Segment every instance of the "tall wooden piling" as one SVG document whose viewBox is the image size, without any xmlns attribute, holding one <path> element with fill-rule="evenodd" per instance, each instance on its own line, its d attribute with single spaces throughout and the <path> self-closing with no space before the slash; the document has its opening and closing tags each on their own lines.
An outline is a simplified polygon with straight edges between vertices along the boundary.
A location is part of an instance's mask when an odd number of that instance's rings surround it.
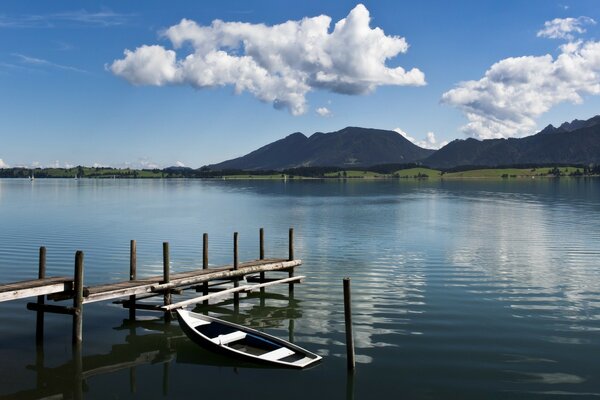
<svg viewBox="0 0 600 400">
<path fill-rule="evenodd" d="M 37 312 L 36 319 L 36 344 L 39 346 L 43 346 L 44 328 L 44 314 L 40 307 Z M 44 279 L 46 274 L 46 247 L 40 247 L 39 252 L 39 258 L 38 279 Z M 37 304 L 43 307 L 45 300 L 45 295 L 41 295 L 37 297 Z"/>
<path fill-rule="evenodd" d="M 163 279 L 162 283 L 170 283 L 170 270 L 169 247 L 169 242 L 163 242 Z M 164 305 L 171 305 L 171 294 L 169 289 L 164 290 Z"/>
<path fill-rule="evenodd" d="M 74 310 L 73 317 L 73 322 L 72 343 L 77 346 L 81 344 L 82 340 L 83 307 L 83 279 L 84 255 L 82 251 L 77 251 L 75 257 L 74 286 L 73 306 Z"/>
<path fill-rule="evenodd" d="M 350 278 L 343 278 L 344 304 L 345 325 L 346 335 L 347 363 L 348 370 L 355 370 L 355 356 L 352 325 L 351 304 Z"/>
<path fill-rule="evenodd" d="M 131 239 L 130 244 L 130 273 L 129 280 L 136 280 L 137 272 L 136 273 L 137 267 L 137 258 L 136 241 Z M 132 294 L 129 298 L 130 302 L 129 315 L 129 320 L 135 320 L 136 316 L 136 296 Z"/>
<path fill-rule="evenodd" d="M 260 228 L 259 231 L 259 258 L 260 260 L 264 260 L 265 255 L 264 246 L 264 228 Z M 265 273 L 261 271 L 260 275 L 260 279 L 261 283 L 264 282 L 265 278 Z M 263 294 L 265 293 L 265 288 L 263 287 L 261 288 L 260 289 L 260 293 Z"/>
<path fill-rule="evenodd" d="M 234 271 L 239 269 L 238 246 L 238 232 L 234 232 L 233 237 L 233 267 Z M 239 304 L 239 293 L 235 291 L 234 296 L 234 305 L 236 308 Z M 239 285 L 239 279 L 235 278 L 233 284 L 234 282 L 234 287 L 238 287 Z"/>
<path fill-rule="evenodd" d="M 288 245 L 289 249 L 289 255 L 288 260 L 290 261 L 294 260 L 294 230 L 293 228 L 289 228 L 289 241 Z M 294 283 L 290 283 L 289 286 L 289 296 L 293 298 L 294 292 Z M 288 275 L 290 278 L 294 276 L 294 268 L 290 268 Z"/>
<path fill-rule="evenodd" d="M 209 269 L 208 268 L 208 233 L 204 233 L 203 236 L 203 259 L 202 266 L 203 270 Z M 204 295 L 208 295 L 209 291 L 208 281 L 203 284 L 203 293 Z M 206 300 L 202 303 L 206 305 L 210 302 Z"/>
</svg>

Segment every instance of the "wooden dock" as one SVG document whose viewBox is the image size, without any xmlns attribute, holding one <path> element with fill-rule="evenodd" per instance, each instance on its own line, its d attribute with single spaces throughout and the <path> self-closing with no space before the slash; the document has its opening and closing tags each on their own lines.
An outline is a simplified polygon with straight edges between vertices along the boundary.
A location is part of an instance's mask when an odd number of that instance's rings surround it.
<svg viewBox="0 0 600 400">
<path fill-rule="evenodd" d="M 290 295 L 293 295 L 293 286 L 302 280 L 304 276 L 294 276 L 294 269 L 302 264 L 301 260 L 294 258 L 293 227 L 289 231 L 288 258 L 264 258 L 264 229 L 259 230 L 259 259 L 245 262 L 238 262 L 238 234 L 234 232 L 232 264 L 209 268 L 208 263 L 208 234 L 203 234 L 203 257 L 202 268 L 171 274 L 170 266 L 169 243 L 163 243 L 163 275 L 137 279 L 137 259 L 136 242 L 132 239 L 130 246 L 129 280 L 106 284 L 84 286 L 84 254 L 80 251 L 76 251 L 73 277 L 46 277 L 46 247 L 40 247 L 38 279 L 9 283 L 0 285 L 0 302 L 33 297 L 37 297 L 37 302 L 28 303 L 27 308 L 37 312 L 36 337 L 38 344 L 43 344 L 44 312 L 73 315 L 72 341 L 76 345 L 82 343 L 83 321 L 83 306 L 88 303 L 111 300 L 129 309 L 130 319 L 135 319 L 135 309 L 159 311 L 168 313 L 174 309 L 202 302 L 206 304 L 211 299 L 228 295 L 234 295 L 234 303 L 237 308 L 240 293 L 247 293 L 260 289 L 262 293 L 266 287 L 277 284 L 288 284 Z M 203 294 L 194 298 L 173 302 L 173 297 L 192 289 Z M 287 278 L 270 279 L 265 277 L 266 272 L 287 271 Z M 161 296 L 162 304 L 147 304 L 144 300 Z M 57 302 L 72 301 L 72 306 L 47 304 L 47 299 Z M 240 285 L 241 279 L 253 284 Z M 222 287 L 227 282 L 234 286 L 230 288 Z"/>
</svg>

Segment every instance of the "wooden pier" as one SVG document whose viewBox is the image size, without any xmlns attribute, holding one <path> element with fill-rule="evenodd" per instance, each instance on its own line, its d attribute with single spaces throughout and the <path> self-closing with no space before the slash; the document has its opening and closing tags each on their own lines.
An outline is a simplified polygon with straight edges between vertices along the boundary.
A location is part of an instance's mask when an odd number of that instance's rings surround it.
<svg viewBox="0 0 600 400">
<path fill-rule="evenodd" d="M 294 284 L 300 283 L 305 276 L 294 276 L 294 269 L 302 264 L 300 259 L 294 259 L 293 228 L 289 230 L 288 258 L 265 258 L 264 249 L 264 229 L 259 230 L 259 259 L 239 263 L 238 252 L 238 234 L 234 232 L 232 264 L 209 268 L 208 263 L 208 234 L 203 234 L 203 255 L 202 268 L 172 274 L 170 270 L 169 243 L 163 243 L 163 275 L 137 279 L 137 246 L 133 239 L 130 244 L 129 280 L 120 282 L 88 286 L 84 286 L 84 255 L 82 251 L 76 251 L 73 277 L 46 277 L 46 248 L 40 247 L 38 279 L 4 284 L 0 285 L 0 302 L 35 297 L 38 301 L 28 303 L 26 308 L 37 312 L 36 339 L 38 344 L 43 344 L 44 313 L 53 313 L 73 315 L 72 343 L 77 346 L 81 344 L 83 336 L 83 306 L 88 303 L 111 300 L 129 310 L 129 319 L 135 319 L 136 309 L 164 312 L 168 316 L 171 310 L 199 303 L 207 304 L 210 299 L 230 295 L 234 295 L 234 306 L 237 308 L 240 294 L 260 290 L 263 294 L 266 287 L 277 284 L 289 284 L 289 292 L 292 297 Z M 173 296 L 182 294 L 187 290 L 202 292 L 201 296 L 173 302 Z M 266 278 L 266 272 L 287 272 L 287 278 Z M 47 304 L 48 300 L 58 302 L 71 301 L 73 306 Z M 143 300 L 162 298 L 162 304 L 148 303 Z M 230 288 L 225 287 L 226 283 L 233 284 Z M 240 285 L 242 279 L 247 284 Z"/>
</svg>

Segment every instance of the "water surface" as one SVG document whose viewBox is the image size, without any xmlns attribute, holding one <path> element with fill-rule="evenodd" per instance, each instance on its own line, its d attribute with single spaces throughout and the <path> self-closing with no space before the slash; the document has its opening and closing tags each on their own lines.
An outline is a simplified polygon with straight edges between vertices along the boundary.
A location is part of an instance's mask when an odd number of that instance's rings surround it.
<svg viewBox="0 0 600 400">
<path fill-rule="evenodd" d="M 85 398 L 185 398 L 202 391 L 202 396 L 236 396 L 270 398 L 367 398 L 378 397 L 435 398 L 499 398 L 594 397 L 600 395 L 600 184 L 595 180 L 562 180 L 323 182 L 156 180 L 0 180 L 0 282 L 35 278 L 39 245 L 48 247 L 48 275 L 71 275 L 75 250 L 85 251 L 85 283 L 90 285 L 128 279 L 129 239 L 138 240 L 138 275 L 159 275 L 162 271 L 161 242 L 170 241 L 173 271 L 201 268 L 203 231 L 209 233 L 211 266 L 232 262 L 232 232 L 239 231 L 241 260 L 258 257 L 258 228 L 265 227 L 267 256 L 286 257 L 288 227 L 295 227 L 296 256 L 305 262 L 297 273 L 309 276 L 290 299 L 286 287 L 268 289 L 266 296 L 254 295 L 243 302 L 236 314 L 230 302 L 212 305 L 210 313 L 285 337 L 325 357 L 323 364 L 304 372 L 257 368 L 213 356 L 197 348 L 181 333 L 176 322 L 169 324 L 154 313 L 139 311 L 137 323 L 127 322 L 127 311 L 109 302 L 88 304 L 84 308 L 83 381 Z M 0 303 L 0 397 L 34 398 L 59 393 L 71 398 L 76 383 L 70 341 L 70 316 L 47 315 L 43 361 L 35 349 L 35 314 L 25 309 L 26 301 Z M 344 276 L 352 277 L 357 369 L 354 376 L 346 375 L 342 283 Z"/>
</svg>

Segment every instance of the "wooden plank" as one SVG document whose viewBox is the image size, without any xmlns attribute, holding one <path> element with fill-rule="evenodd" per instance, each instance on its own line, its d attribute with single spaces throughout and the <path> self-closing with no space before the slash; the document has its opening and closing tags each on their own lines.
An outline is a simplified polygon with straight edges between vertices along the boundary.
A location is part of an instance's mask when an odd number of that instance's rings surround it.
<svg viewBox="0 0 600 400">
<path fill-rule="evenodd" d="M 74 278 L 66 277 L 48 277 L 50 278 L 28 280 L 16 282 L 5 284 L 0 285 L 0 293 L 9 292 L 17 290 L 22 290 L 39 287 L 51 284 L 57 283 L 61 283 L 72 282 Z"/>
<path fill-rule="evenodd" d="M 273 281 L 265 283 L 257 284 L 258 285 L 245 286 L 246 290 L 244 291 L 250 292 L 256 290 L 260 288 L 266 287 L 278 284 L 288 283 L 292 283 L 297 281 L 301 281 L 303 279 L 307 277 L 305 276 L 298 276 L 296 277 L 286 278 Z"/>
<path fill-rule="evenodd" d="M 85 304 L 100 301 L 109 300 L 122 297 L 133 295 L 147 294 L 152 292 L 153 287 L 157 284 L 151 283 L 137 286 L 121 288 L 115 288 L 112 290 L 100 291 L 92 293 L 85 297 L 83 303 Z"/>
<path fill-rule="evenodd" d="M 27 285 L 21 288 L 13 286 L 12 289 L 0 292 L 0 302 L 25 298 L 35 296 L 45 295 L 62 292 L 67 290 L 71 290 L 72 286 L 72 278 L 61 278 L 59 279 L 54 279 L 51 283 L 45 282 L 41 282 L 37 285 Z M 39 281 L 46 281 L 53 278 L 48 278 Z"/>
</svg>

